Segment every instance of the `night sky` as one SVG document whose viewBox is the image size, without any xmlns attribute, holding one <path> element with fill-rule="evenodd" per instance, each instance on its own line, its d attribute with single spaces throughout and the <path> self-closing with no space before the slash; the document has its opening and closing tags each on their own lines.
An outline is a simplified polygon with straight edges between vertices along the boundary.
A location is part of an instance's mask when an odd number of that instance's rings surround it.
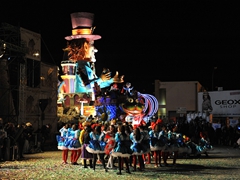
<svg viewBox="0 0 240 180">
<path fill-rule="evenodd" d="M 212 90 L 212 74 L 213 76 L 214 87 L 223 87 L 223 90 L 240 90 L 240 68 L 239 64 L 240 54 L 240 14 L 240 7 L 232 1 L 207 1 L 203 0 L 199 1 L 171 0 L 95 0 L 75 1 L 73 0 L 52 2 L 43 0 L 37 1 L 20 0 L 15 2 L 10 0 L 1 2 L 1 11 L 0 22 L 4 22 L 15 26 L 19 26 L 41 34 L 42 40 L 42 61 L 58 65 L 63 59 L 63 53 L 62 49 L 66 46 L 65 36 L 71 35 L 72 28 L 70 14 L 74 12 L 90 12 L 95 14 L 94 26 L 96 26 L 94 33 L 102 36 L 102 39 L 95 41 L 95 47 L 99 50 L 96 54 L 96 60 L 97 74 L 100 74 L 103 67 L 107 67 L 111 70 L 113 74 L 118 70 L 120 75 L 125 75 L 125 82 L 131 82 L 135 89 L 141 92 L 145 92 L 152 93 L 154 80 L 158 79 L 161 81 L 199 81 L 207 90 Z"/>
</svg>

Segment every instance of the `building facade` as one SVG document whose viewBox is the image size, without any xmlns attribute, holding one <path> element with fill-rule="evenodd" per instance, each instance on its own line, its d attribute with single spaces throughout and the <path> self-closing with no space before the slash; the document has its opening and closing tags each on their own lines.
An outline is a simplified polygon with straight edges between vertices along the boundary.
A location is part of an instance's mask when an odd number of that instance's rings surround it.
<svg viewBox="0 0 240 180">
<path fill-rule="evenodd" d="M 163 82 L 159 80 L 155 80 L 155 96 L 158 100 L 159 106 L 158 111 L 158 115 L 159 117 L 164 119 L 165 118 L 170 120 L 172 119 L 176 119 L 177 117 L 184 116 L 189 112 L 196 112 L 198 109 L 198 102 L 197 104 L 198 96 L 198 92 L 201 92 L 203 89 L 202 85 L 197 81 L 187 81 L 167 82 Z"/>
</svg>

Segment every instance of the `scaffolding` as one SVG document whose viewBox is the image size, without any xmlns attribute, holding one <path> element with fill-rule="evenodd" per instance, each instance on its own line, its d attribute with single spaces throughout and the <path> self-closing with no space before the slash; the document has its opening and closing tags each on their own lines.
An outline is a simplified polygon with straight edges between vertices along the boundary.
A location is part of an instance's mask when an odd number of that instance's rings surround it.
<svg viewBox="0 0 240 180">
<path fill-rule="evenodd" d="M 0 90 L 0 103 L 8 109 L 0 112 L 0 117 L 4 118 L 7 122 L 11 122 L 18 123 L 19 118 L 21 122 L 21 120 L 25 119 L 26 114 L 25 113 L 25 94 L 24 90 L 25 86 L 24 82 L 26 81 L 25 59 L 25 55 L 27 52 L 27 48 L 25 42 L 21 41 L 20 34 L 20 28 L 11 25 L 6 23 L 2 23 L 0 29 L 0 61 L 1 61 L 0 65 L 0 69 L 2 73 L 1 79 Z M 11 76 L 14 76 L 14 81 L 11 81 Z"/>
</svg>

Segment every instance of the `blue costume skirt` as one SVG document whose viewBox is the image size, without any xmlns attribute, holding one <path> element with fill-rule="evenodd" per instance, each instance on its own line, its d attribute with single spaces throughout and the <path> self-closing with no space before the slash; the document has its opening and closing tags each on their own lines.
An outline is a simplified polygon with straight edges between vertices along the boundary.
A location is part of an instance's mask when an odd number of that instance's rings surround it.
<svg viewBox="0 0 240 180">
<path fill-rule="evenodd" d="M 56 139 L 58 144 L 57 148 L 60 150 L 67 150 L 68 149 L 65 143 L 66 140 L 67 139 L 59 135 L 56 135 Z"/>
<path fill-rule="evenodd" d="M 90 143 L 86 148 L 86 150 L 90 153 L 94 154 L 105 153 L 105 149 L 106 143 L 107 142 L 95 140 L 91 140 Z"/>
</svg>

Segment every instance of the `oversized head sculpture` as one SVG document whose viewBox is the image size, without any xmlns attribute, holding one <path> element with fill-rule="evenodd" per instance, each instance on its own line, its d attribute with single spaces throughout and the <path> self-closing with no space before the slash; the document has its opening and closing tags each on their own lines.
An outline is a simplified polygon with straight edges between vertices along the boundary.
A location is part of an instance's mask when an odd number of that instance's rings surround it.
<svg viewBox="0 0 240 180">
<path fill-rule="evenodd" d="M 74 93 L 86 93 L 90 92 L 94 93 L 93 89 L 96 83 L 102 88 L 109 87 L 113 83 L 120 83 L 124 82 L 123 77 L 125 76 L 118 76 L 118 71 L 112 78 L 110 71 L 106 72 L 102 72 L 99 77 L 96 75 L 95 66 L 96 59 L 94 54 L 98 51 L 94 46 L 94 41 L 102 38 L 100 37 L 102 36 L 93 34 L 95 27 L 93 27 L 94 15 L 93 13 L 85 12 L 76 12 L 71 14 L 72 30 L 72 35 L 64 37 L 67 41 L 67 45 L 64 51 L 64 58 L 65 62 L 62 62 L 62 64 L 71 62 L 75 64 L 76 72 L 74 79 Z"/>
</svg>

